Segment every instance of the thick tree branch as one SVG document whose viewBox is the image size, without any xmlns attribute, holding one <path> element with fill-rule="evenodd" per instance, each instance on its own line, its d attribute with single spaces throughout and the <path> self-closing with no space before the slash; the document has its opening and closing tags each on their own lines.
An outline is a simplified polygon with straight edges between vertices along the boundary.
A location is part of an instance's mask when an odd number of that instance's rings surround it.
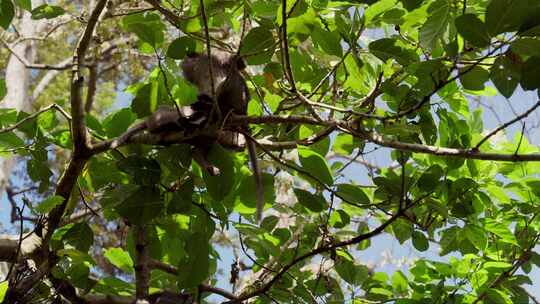
<svg viewBox="0 0 540 304">
<path fill-rule="evenodd" d="M 87 135 L 84 120 L 84 110 L 81 97 L 83 81 L 83 78 L 80 72 L 80 67 L 84 58 L 99 18 L 108 0 L 100 0 L 91 14 L 86 27 L 79 41 L 73 61 L 73 67 L 71 87 L 71 95 L 70 99 L 71 103 L 72 118 L 71 122 L 74 150 L 67 168 L 58 183 L 55 194 L 64 198 L 64 202 L 55 208 L 49 213 L 46 232 L 43 240 L 41 254 L 44 260 L 33 274 L 20 281 L 15 288 L 9 290 L 9 297 L 15 297 L 24 294 L 38 282 L 43 276 L 48 275 L 52 266 L 56 263 L 56 256 L 49 254 L 48 243 L 53 233 L 58 226 L 62 217 L 68 200 L 79 175 L 90 156 L 87 143 Z"/>
<path fill-rule="evenodd" d="M 134 264 L 135 274 L 136 300 L 142 300 L 147 299 L 149 289 L 150 271 L 148 262 L 149 258 L 145 227 L 137 225 L 133 227 L 134 231 L 135 245 L 135 262 Z"/>
</svg>

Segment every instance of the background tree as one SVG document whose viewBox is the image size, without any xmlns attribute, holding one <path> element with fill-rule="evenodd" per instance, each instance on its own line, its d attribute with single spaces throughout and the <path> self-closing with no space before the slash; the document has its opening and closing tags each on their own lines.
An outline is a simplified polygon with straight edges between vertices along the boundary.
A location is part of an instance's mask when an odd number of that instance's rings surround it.
<svg viewBox="0 0 540 304">
<path fill-rule="evenodd" d="M 0 298 L 6 303 L 132 303 L 137 300 L 153 303 L 248 302 L 271 303 L 526 303 L 537 300 L 523 286 L 532 283 L 529 273 L 540 261 L 535 249 L 539 239 L 540 151 L 534 144 L 539 125 L 524 124 L 540 104 L 524 100 L 514 107 L 523 111 L 503 116 L 497 128 L 484 130 L 485 114 L 498 95 L 506 98 L 524 90 L 538 93 L 540 85 L 540 2 L 533 0 L 501 0 L 261 1 L 58 1 L 53 4 L 26 0 L 0 0 L 1 64 L 7 67 L 0 82 L 0 148 L 5 159 L 19 157 L 5 188 L 13 226 L 0 240 L 0 260 L 9 263 L 0 286 Z M 178 63 L 190 52 L 205 52 L 210 48 L 240 54 L 249 65 L 246 75 L 252 95 L 248 116 L 231 116 L 221 125 L 170 134 L 139 133 L 125 141 L 122 136 L 130 126 L 154 112 L 161 105 L 188 105 L 196 100 L 197 90 L 183 79 Z M 232 153 L 214 144 L 208 158 L 222 173 L 211 177 L 193 161 L 186 140 L 195 135 L 219 136 L 221 127 L 249 123 L 263 163 L 266 210 L 261 224 L 256 222 L 254 181 L 244 153 Z M 439 248 L 429 256 L 414 261 L 408 267 L 388 273 L 363 264 L 358 257 L 383 235 L 388 235 L 402 244 L 410 241 L 418 252 Z M 374 152 L 387 159 L 380 167 L 365 161 L 364 156 Z M 518 122 L 523 127 L 511 141 L 500 134 Z M 235 262 L 223 272 L 222 258 L 233 253 Z"/>
</svg>

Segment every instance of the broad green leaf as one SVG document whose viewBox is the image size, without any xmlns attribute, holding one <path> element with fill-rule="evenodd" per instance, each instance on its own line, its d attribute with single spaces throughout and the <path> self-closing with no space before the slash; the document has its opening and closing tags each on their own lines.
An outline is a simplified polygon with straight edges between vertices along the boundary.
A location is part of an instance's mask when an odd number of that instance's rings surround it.
<svg viewBox="0 0 540 304">
<path fill-rule="evenodd" d="M 32 19 L 38 20 L 39 19 L 45 19 L 43 18 L 50 19 L 55 18 L 65 13 L 64 9 L 61 7 L 52 5 L 44 4 L 35 8 L 31 11 L 32 17 Z"/>
<path fill-rule="evenodd" d="M 112 138 L 120 135 L 127 130 L 130 125 L 132 124 L 135 119 L 135 115 L 131 111 L 129 108 L 123 108 L 107 116 L 103 122 L 103 126 L 108 136 Z"/>
<path fill-rule="evenodd" d="M 351 184 L 337 184 L 337 192 L 338 196 L 349 202 L 357 204 L 370 204 L 371 202 L 369 198 L 365 193 L 359 186 Z"/>
<path fill-rule="evenodd" d="M 486 23 L 488 30 L 492 36 L 505 32 L 516 31 L 524 20 L 523 19 L 527 11 L 527 1 L 501 0 L 491 0 L 486 10 Z"/>
<path fill-rule="evenodd" d="M 395 291 L 399 293 L 406 293 L 408 289 L 408 285 L 409 286 L 407 277 L 402 272 L 398 270 L 392 275 L 392 286 Z"/>
<path fill-rule="evenodd" d="M 0 0 L 0 26 L 6 30 L 8 29 L 14 16 L 15 12 L 13 3 L 9 0 Z"/>
<path fill-rule="evenodd" d="M 256 27 L 251 30 L 245 37 L 242 41 L 240 48 L 240 55 L 246 56 L 246 60 L 248 64 L 252 65 L 265 64 L 269 62 L 274 52 L 276 44 L 273 37 L 272 33 L 268 29 L 264 27 Z"/>
<path fill-rule="evenodd" d="M 485 225 L 485 229 L 489 232 L 493 233 L 494 235 L 498 237 L 498 240 L 508 243 L 512 244 L 517 245 L 517 241 L 514 235 L 507 226 L 508 225 L 503 222 L 498 222 L 494 220 L 487 220 Z"/>
<path fill-rule="evenodd" d="M 540 56 L 533 56 L 528 59 L 523 65 L 525 67 L 522 72 L 522 75 L 520 83 L 524 90 L 534 90 L 540 88 L 540 77 L 537 76 L 540 75 Z"/>
<path fill-rule="evenodd" d="M 64 202 L 64 198 L 60 196 L 56 195 L 49 197 L 38 204 L 36 208 L 34 209 L 41 214 L 45 214 L 51 211 L 57 206 Z"/>
<path fill-rule="evenodd" d="M 489 35 L 486 25 L 474 14 L 465 14 L 461 15 L 455 19 L 455 24 L 458 31 L 461 36 L 470 43 L 474 46 L 482 48 L 488 46 L 490 42 L 491 38 Z"/>
<path fill-rule="evenodd" d="M 198 92 L 197 87 L 190 83 L 184 79 L 179 79 L 177 83 L 173 86 L 172 91 L 172 95 L 176 103 L 181 106 L 186 106 L 192 104 L 197 101 L 198 97 Z"/>
<path fill-rule="evenodd" d="M 134 86 L 129 87 L 130 90 L 125 91 L 136 96 L 132 99 L 131 107 L 131 111 L 136 114 L 137 118 L 142 118 L 151 115 L 157 108 L 157 104 L 152 104 L 151 100 L 152 90 L 152 83 L 147 83 L 143 84 L 141 83 Z"/>
<path fill-rule="evenodd" d="M 422 251 L 426 251 L 429 247 L 429 242 L 423 233 L 415 230 L 412 234 L 412 241 L 413 245 L 417 250 Z"/>
<path fill-rule="evenodd" d="M 513 265 L 510 263 L 504 262 L 500 262 L 491 261 L 484 263 L 483 268 L 488 270 L 492 270 L 498 273 L 508 269 L 512 267 Z"/>
<path fill-rule="evenodd" d="M 160 182 L 161 169 L 158 162 L 154 160 L 134 155 L 132 155 L 118 161 L 116 164 L 118 169 L 128 174 L 133 180 L 136 184 L 141 185 L 151 186 L 156 184 Z"/>
<path fill-rule="evenodd" d="M 500 290 L 494 289 L 495 288 L 491 288 L 487 290 L 486 291 L 486 295 L 487 301 L 485 302 L 492 304 L 513 304 L 514 302 L 510 299 L 509 295 Z"/>
<path fill-rule="evenodd" d="M 342 133 L 337 135 L 333 144 L 333 150 L 337 153 L 345 155 L 349 155 L 352 154 L 353 150 L 356 148 L 361 148 L 361 142 L 356 138 L 349 134 L 344 134 Z"/>
<path fill-rule="evenodd" d="M 427 169 L 421 176 L 418 180 L 417 184 L 420 189 L 425 192 L 429 192 L 433 191 L 437 189 L 442 185 L 440 180 L 444 173 L 442 168 L 438 165 L 433 165 Z"/>
<path fill-rule="evenodd" d="M 348 283 L 354 286 L 361 285 L 369 276 L 367 267 L 362 265 L 356 265 L 351 261 L 343 259 L 339 259 L 339 261 L 334 266 L 336 271 L 340 276 L 344 280 Z"/>
<path fill-rule="evenodd" d="M 330 226 L 340 229 L 345 227 L 346 226 L 350 223 L 350 215 L 346 212 L 340 209 L 333 212 L 332 213 L 330 217 L 329 222 Z"/>
<path fill-rule="evenodd" d="M 463 231 L 467 239 L 479 250 L 485 250 L 488 244 L 488 240 L 485 232 L 482 228 L 475 225 L 469 224 L 464 227 Z"/>
<path fill-rule="evenodd" d="M 522 67 L 521 62 L 516 62 L 515 57 L 510 54 L 498 57 L 493 64 L 490 71 L 490 77 L 493 82 L 495 86 L 501 94 L 507 98 L 509 98 L 514 92 L 521 79 L 521 71 Z"/>
<path fill-rule="evenodd" d="M 313 32 L 311 37 L 315 45 L 321 48 L 325 52 L 330 55 L 334 55 L 340 57 L 344 54 L 340 43 L 341 39 L 337 32 L 330 32 L 319 28 L 315 28 Z"/>
<path fill-rule="evenodd" d="M 389 59 L 394 59 L 400 64 L 405 66 L 417 61 L 418 61 L 418 55 L 412 50 L 401 47 L 396 39 L 387 38 L 384 38 L 374 41 L 369 44 L 369 51 L 382 60 L 385 61 Z"/>
<path fill-rule="evenodd" d="M 423 4 L 421 3 L 425 0 L 400 0 L 400 1 L 405 9 L 410 12 L 418 8 Z"/>
<path fill-rule="evenodd" d="M 364 14 L 365 22 L 368 23 L 373 19 L 381 15 L 385 12 L 395 7 L 396 5 L 396 0 L 379 0 L 375 1 L 371 1 L 374 3 L 371 5 L 366 9 Z"/>
<path fill-rule="evenodd" d="M 167 50 L 167 57 L 175 59 L 183 59 L 186 55 L 190 53 L 195 52 L 196 48 L 196 44 L 193 39 L 186 36 L 184 36 L 176 39 L 170 44 Z"/>
<path fill-rule="evenodd" d="M 190 211 L 192 206 L 192 197 L 194 189 L 194 183 L 192 178 L 186 181 L 173 193 L 171 198 L 168 203 L 167 208 L 167 213 L 169 214 L 182 213 L 186 213 Z"/>
<path fill-rule="evenodd" d="M 308 209 L 313 212 L 321 212 L 321 211 L 325 210 L 328 204 L 324 198 L 320 195 L 313 194 L 307 191 L 300 189 L 294 189 L 294 192 L 297 198 L 299 203 L 304 206 Z"/>
<path fill-rule="evenodd" d="M 160 196 L 159 190 L 155 187 L 141 186 L 139 189 L 130 194 L 124 201 L 115 207 L 115 210 L 122 216 L 128 220 L 130 224 L 141 225 L 150 223 L 155 218 L 160 215 L 164 204 Z"/>
<path fill-rule="evenodd" d="M 429 16 L 427 20 L 420 29 L 419 36 L 419 40 L 422 47 L 429 49 L 433 49 L 438 41 L 438 40 L 442 38 L 447 29 L 449 23 L 450 17 L 450 6 L 449 1 L 445 0 L 435 0 L 430 6 L 428 10 Z"/>
<path fill-rule="evenodd" d="M 87 252 L 90 248 L 94 241 L 94 234 L 92 230 L 89 225 L 85 222 L 79 222 L 81 223 L 76 223 L 68 230 L 67 230 L 63 236 L 63 240 L 74 247 L 82 252 Z"/>
<path fill-rule="evenodd" d="M 207 158 L 210 163 L 218 168 L 220 172 L 218 176 L 212 176 L 205 170 L 203 170 L 203 178 L 207 187 L 208 192 L 213 199 L 217 201 L 223 200 L 232 190 L 236 180 L 236 169 L 235 171 L 233 160 L 230 153 L 219 145 L 213 145 L 208 154 Z"/>
<path fill-rule="evenodd" d="M 307 172 L 316 178 L 321 182 L 327 185 L 333 185 L 333 177 L 330 169 L 325 159 L 319 154 L 315 152 L 308 148 L 300 147 L 299 146 L 298 151 L 301 165 Z"/>
<path fill-rule="evenodd" d="M 190 238 L 189 244 L 186 245 L 187 259 L 180 264 L 179 269 L 184 270 L 178 273 L 178 283 L 181 288 L 190 288 L 195 287 L 207 278 L 209 274 L 210 265 L 209 260 L 209 250 L 208 239 L 206 235 L 199 233 L 194 233 Z"/>
<path fill-rule="evenodd" d="M 112 264 L 123 271 L 127 273 L 134 273 L 133 266 L 133 262 L 128 252 L 127 252 L 120 248 L 107 248 L 104 253 L 104 257 Z"/>
<path fill-rule="evenodd" d="M 489 72 L 483 68 L 478 66 L 471 67 L 473 68 L 467 67 L 460 71 L 461 74 L 460 79 L 462 85 L 465 89 L 470 90 L 476 91 L 484 89 L 485 84 L 489 78 Z"/>
<path fill-rule="evenodd" d="M 513 53 L 516 53 L 522 56 L 540 56 L 540 38 L 531 38 L 525 37 L 527 38 L 516 39 L 511 45 L 511 49 Z M 515 57 L 511 57 L 515 63 L 521 63 L 519 59 Z M 540 32 L 539 35 L 540 37 Z"/>
</svg>

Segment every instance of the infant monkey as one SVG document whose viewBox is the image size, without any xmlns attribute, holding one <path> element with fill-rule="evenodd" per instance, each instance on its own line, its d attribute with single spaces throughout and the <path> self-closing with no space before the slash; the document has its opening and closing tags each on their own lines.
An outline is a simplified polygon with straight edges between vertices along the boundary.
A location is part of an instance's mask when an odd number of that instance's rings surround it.
<svg viewBox="0 0 540 304">
<path fill-rule="evenodd" d="M 182 61 L 182 68 L 185 79 L 192 83 L 198 88 L 199 94 L 197 103 L 212 103 L 214 95 L 217 102 L 222 119 L 227 119 L 231 114 L 242 115 L 246 115 L 250 96 L 248 88 L 245 80 L 240 72 L 246 67 L 245 63 L 241 57 L 221 51 L 212 51 L 211 55 L 205 54 L 191 53 Z M 262 183 L 262 176 L 258 164 L 255 143 L 249 136 L 245 136 L 241 133 L 249 134 L 249 129 L 247 124 L 240 127 L 237 134 L 239 142 L 245 141 L 248 148 L 248 153 L 253 172 L 255 179 L 256 190 L 257 210 L 256 217 L 258 222 L 260 220 L 264 202 Z M 242 146 L 237 146 L 236 149 L 244 147 Z"/>
</svg>

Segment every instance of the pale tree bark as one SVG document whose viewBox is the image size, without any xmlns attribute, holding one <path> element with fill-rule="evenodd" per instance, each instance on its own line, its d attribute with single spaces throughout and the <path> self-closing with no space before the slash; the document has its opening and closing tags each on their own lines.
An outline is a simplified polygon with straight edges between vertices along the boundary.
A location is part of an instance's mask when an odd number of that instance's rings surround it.
<svg viewBox="0 0 540 304">
<path fill-rule="evenodd" d="M 14 45 L 13 50 L 17 55 L 10 54 L 6 67 L 5 74 L 7 93 L 3 100 L 0 101 L 0 107 L 9 108 L 13 108 L 18 111 L 23 110 L 27 111 L 31 109 L 30 96 L 29 92 L 31 77 L 30 71 L 16 56 L 20 56 L 28 62 L 33 62 L 37 52 L 36 43 L 32 40 L 26 40 Z M 35 37 L 43 28 L 43 22 L 32 20 L 29 12 L 23 11 L 19 22 L 17 28 L 21 37 Z M 14 159 L 3 157 L 0 160 L 0 199 L 2 198 L 6 186 L 9 181 L 10 175 L 14 165 Z M 5 246 L 11 247 L 14 251 L 7 250 L 11 254 L 16 253 L 19 246 L 17 241 L 10 238 L 2 237 L 0 247 Z M 3 260 L 0 264 L 0 279 L 3 280 L 8 271 L 8 264 Z M 44 3 L 43 0 L 32 0 L 32 7 L 36 7 Z M 5 253 L 6 249 L 1 251 Z"/>
<path fill-rule="evenodd" d="M 29 91 L 31 78 L 30 71 L 15 55 L 10 54 L 5 71 L 5 78 L 7 90 L 6 96 L 0 103 L 0 107 L 9 108 L 13 108 L 19 111 L 23 110 L 27 111 L 31 108 Z M 20 21 L 16 26 L 21 37 L 35 37 L 43 28 L 44 23 L 40 21 L 31 19 L 31 14 L 26 11 L 22 11 Z M 36 55 L 37 51 L 36 43 L 32 40 L 25 40 L 13 46 L 13 51 L 19 56 L 32 64 Z M 13 159 L 0 158 L 0 193 L 3 193 L 14 164 Z M 44 3 L 43 0 L 32 0 L 32 7 L 36 7 Z"/>
</svg>

